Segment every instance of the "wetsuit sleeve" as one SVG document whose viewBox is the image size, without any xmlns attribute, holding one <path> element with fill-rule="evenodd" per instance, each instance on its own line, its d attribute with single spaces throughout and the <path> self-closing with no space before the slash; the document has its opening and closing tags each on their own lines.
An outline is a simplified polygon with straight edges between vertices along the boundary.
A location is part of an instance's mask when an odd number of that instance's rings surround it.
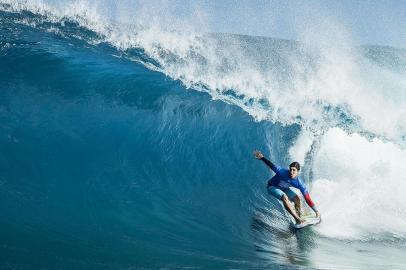
<svg viewBox="0 0 406 270">
<path fill-rule="evenodd" d="M 316 212 L 317 212 L 317 209 L 314 203 L 311 198 L 309 193 L 305 185 L 301 179 L 299 177 L 297 180 L 297 187 L 301 192 L 303 196 L 304 197 L 306 202 L 309 206 L 310 207 Z"/>
<path fill-rule="evenodd" d="M 274 164 L 270 161 L 264 157 L 260 159 L 268 166 L 277 174 L 279 174 L 279 173 L 281 169 L 282 168 Z"/>
</svg>

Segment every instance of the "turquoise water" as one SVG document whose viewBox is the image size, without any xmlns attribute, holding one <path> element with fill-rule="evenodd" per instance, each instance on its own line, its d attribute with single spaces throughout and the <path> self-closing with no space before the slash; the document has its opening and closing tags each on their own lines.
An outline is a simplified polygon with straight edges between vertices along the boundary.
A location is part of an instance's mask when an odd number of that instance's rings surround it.
<svg viewBox="0 0 406 270">
<path fill-rule="evenodd" d="M 164 268 L 233 269 L 405 269 L 406 236 L 405 177 L 399 174 L 399 165 L 405 162 L 405 96 L 406 52 L 401 49 L 373 46 L 358 47 L 333 58 L 335 50 L 316 51 L 299 42 L 266 38 L 218 34 L 196 35 L 173 32 L 156 32 L 151 41 L 150 29 L 128 30 L 128 25 L 120 29 L 129 36 L 112 36 L 111 26 L 100 29 L 82 18 L 56 15 L 30 8 L 1 4 L 0 19 L 0 154 L 0 269 L 151 269 Z M 303 175 L 323 216 L 323 223 L 314 227 L 294 232 L 281 205 L 266 194 L 265 183 L 272 174 L 251 155 L 253 149 L 260 149 L 275 162 L 286 166 L 293 158 L 303 164 Z"/>
</svg>

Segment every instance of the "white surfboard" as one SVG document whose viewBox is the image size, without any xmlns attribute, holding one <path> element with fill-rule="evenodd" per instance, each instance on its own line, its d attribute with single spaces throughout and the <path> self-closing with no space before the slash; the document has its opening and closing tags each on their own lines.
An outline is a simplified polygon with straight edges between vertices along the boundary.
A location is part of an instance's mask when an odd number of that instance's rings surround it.
<svg viewBox="0 0 406 270">
<path fill-rule="evenodd" d="M 305 218 L 303 223 L 298 224 L 294 224 L 293 227 L 296 229 L 301 229 L 308 226 L 317 224 L 321 222 L 321 219 L 317 217 L 307 217 L 309 218 Z"/>
</svg>

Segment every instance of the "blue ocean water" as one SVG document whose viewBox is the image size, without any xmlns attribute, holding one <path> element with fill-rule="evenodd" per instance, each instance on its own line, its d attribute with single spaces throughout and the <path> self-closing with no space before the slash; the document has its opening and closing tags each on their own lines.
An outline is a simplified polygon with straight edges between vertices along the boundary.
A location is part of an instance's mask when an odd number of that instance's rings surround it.
<svg viewBox="0 0 406 270">
<path fill-rule="evenodd" d="M 331 48 L 324 54 L 297 42 L 267 38 L 219 34 L 196 35 L 145 29 L 119 28 L 130 37 L 119 35 L 108 26 L 97 27 L 87 18 L 56 14 L 49 10 L 2 3 L 0 14 L 0 269 L 265 269 L 404 269 L 406 265 L 406 202 L 402 195 L 406 187 L 404 175 L 399 176 L 399 165 L 406 161 L 405 84 L 406 50 L 387 47 L 367 46 L 343 52 Z M 277 164 L 286 165 L 294 158 L 304 164 L 302 173 L 323 216 L 323 222 L 316 227 L 295 232 L 281 205 L 266 193 L 265 183 L 272 175 L 252 154 L 253 149 L 260 149 Z"/>
</svg>

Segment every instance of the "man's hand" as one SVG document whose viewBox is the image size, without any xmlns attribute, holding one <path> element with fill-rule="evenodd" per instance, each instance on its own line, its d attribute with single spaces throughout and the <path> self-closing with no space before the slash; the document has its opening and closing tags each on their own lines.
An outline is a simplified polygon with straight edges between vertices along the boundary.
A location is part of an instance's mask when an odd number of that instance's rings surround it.
<svg viewBox="0 0 406 270">
<path fill-rule="evenodd" d="M 316 212 L 316 216 L 317 218 L 321 218 L 321 216 L 319 212 L 317 210 Z"/>
<path fill-rule="evenodd" d="M 260 159 L 262 159 L 264 156 L 260 151 L 256 150 L 254 152 L 255 158 Z"/>
</svg>

